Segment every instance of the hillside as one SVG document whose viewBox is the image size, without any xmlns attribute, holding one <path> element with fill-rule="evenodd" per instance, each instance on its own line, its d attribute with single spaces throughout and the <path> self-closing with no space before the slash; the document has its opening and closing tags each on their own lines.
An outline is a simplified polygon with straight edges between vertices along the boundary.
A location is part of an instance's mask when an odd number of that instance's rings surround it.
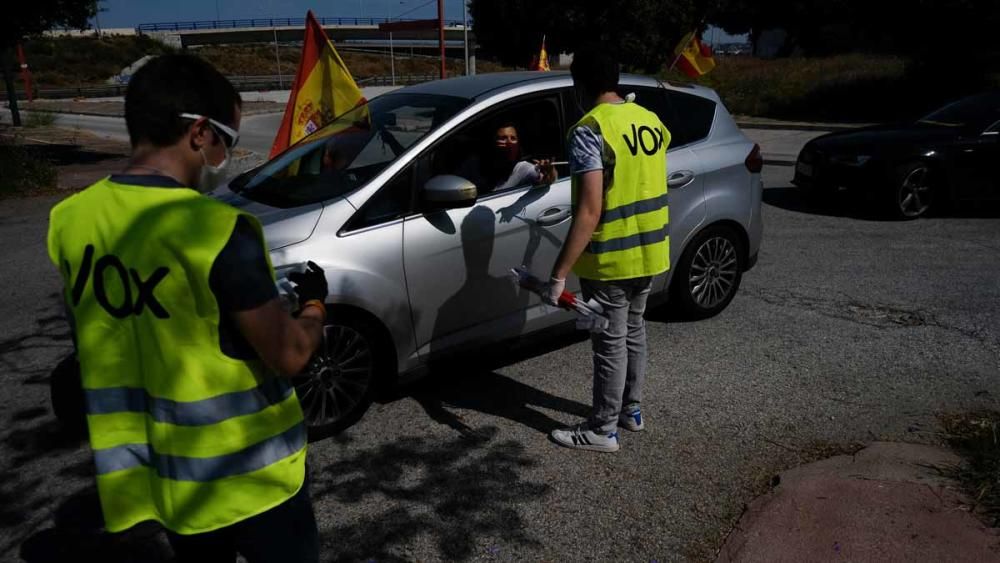
<svg viewBox="0 0 1000 563">
<path fill-rule="evenodd" d="M 147 37 L 74 38 L 69 37 L 49 38 L 30 39 L 23 45 L 37 88 L 101 85 L 124 68 L 146 55 L 155 55 L 177 51 Z M 246 44 L 241 45 L 213 46 L 189 49 L 189 53 L 203 57 L 228 76 L 271 76 L 280 74 L 273 44 Z M 356 79 L 391 74 L 391 63 L 388 53 L 380 54 L 358 53 L 344 49 L 340 54 Z M 412 74 L 435 74 L 438 70 L 438 60 L 430 57 L 409 57 L 407 53 L 396 52 L 395 68 L 397 75 Z M 299 45 L 281 45 L 279 49 L 280 73 L 287 77 L 294 75 L 300 54 Z M 463 61 L 448 59 L 448 72 L 452 75 L 464 73 Z M 498 65 L 480 60 L 477 64 L 478 72 L 495 72 L 504 69 Z"/>
</svg>

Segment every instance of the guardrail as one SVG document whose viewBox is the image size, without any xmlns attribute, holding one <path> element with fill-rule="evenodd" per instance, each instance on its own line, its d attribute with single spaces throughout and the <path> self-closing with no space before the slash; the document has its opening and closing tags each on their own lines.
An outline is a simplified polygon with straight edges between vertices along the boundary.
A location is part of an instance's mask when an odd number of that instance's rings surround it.
<svg viewBox="0 0 1000 563">
<path fill-rule="evenodd" d="M 306 18 L 255 18 L 253 19 L 209 20 L 178 22 L 165 22 L 140 24 L 135 28 L 137 33 L 171 31 L 187 31 L 248 28 L 264 27 L 268 28 L 279 27 L 305 27 Z M 412 19 L 386 18 L 332 17 L 316 18 L 322 26 L 377 26 L 382 23 L 386 23 L 406 21 L 416 21 Z M 455 20 L 445 21 L 445 27 L 459 27 L 463 25 L 463 21 Z"/>
<path fill-rule="evenodd" d="M 34 98 L 45 99 L 95 98 L 124 96 L 128 84 L 61 88 L 34 88 Z M 232 76 L 228 77 L 238 91 L 244 92 L 278 90 L 285 90 L 290 89 L 294 76 L 290 74 L 286 76 Z M 439 78 L 437 74 L 396 74 L 394 81 L 391 75 L 372 76 L 356 79 L 357 84 L 361 87 L 372 86 L 407 85 L 431 81 Z M 18 100 L 26 100 L 27 96 L 24 90 L 18 88 L 17 94 Z"/>
</svg>

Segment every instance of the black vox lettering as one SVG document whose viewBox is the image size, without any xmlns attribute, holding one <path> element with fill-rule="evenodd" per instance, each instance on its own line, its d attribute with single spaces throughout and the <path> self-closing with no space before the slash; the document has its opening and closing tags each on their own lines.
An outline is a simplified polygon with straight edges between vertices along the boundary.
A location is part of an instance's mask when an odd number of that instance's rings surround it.
<svg viewBox="0 0 1000 563">
<path fill-rule="evenodd" d="M 94 263 L 93 259 L 95 251 L 93 245 L 86 245 L 79 270 L 73 282 L 71 298 L 74 307 L 79 304 L 88 281 L 93 277 L 93 289 L 95 298 L 99 305 L 115 318 L 122 319 L 134 314 L 138 317 L 146 307 L 157 318 L 166 319 L 171 316 L 154 295 L 155 287 L 169 274 L 169 267 L 159 267 L 144 281 L 136 269 L 132 268 L 127 269 L 118 257 L 106 254 Z M 108 283 L 118 283 L 122 289 L 122 303 L 112 304 L 108 292 Z M 71 267 L 68 262 L 64 260 L 64 266 L 71 274 Z M 132 281 L 135 285 L 135 300 L 133 301 Z M 111 270 L 110 279 L 106 274 Z"/>
<path fill-rule="evenodd" d="M 636 156 L 640 147 L 646 155 L 651 156 L 659 152 L 663 144 L 663 136 L 662 131 L 645 126 L 638 127 L 632 123 L 631 128 L 632 133 L 631 138 L 627 135 L 623 134 L 623 138 L 632 155 Z"/>
</svg>

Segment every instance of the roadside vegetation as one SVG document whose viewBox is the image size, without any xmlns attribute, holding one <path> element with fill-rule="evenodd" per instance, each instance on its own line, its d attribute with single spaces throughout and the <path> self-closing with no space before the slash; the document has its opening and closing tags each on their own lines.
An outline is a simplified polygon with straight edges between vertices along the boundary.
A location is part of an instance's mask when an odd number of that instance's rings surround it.
<svg viewBox="0 0 1000 563">
<path fill-rule="evenodd" d="M 961 482 L 973 503 L 973 512 L 985 518 L 990 527 L 1000 526 L 1000 435 L 1000 411 L 981 411 L 971 413 L 947 415 L 940 417 L 946 439 L 952 448 L 965 459 L 965 464 L 953 470 L 953 476 Z"/>
<path fill-rule="evenodd" d="M 677 71 L 664 71 L 659 75 L 672 82 L 694 82 L 717 90 L 731 112 L 740 115 L 791 120 L 845 122 L 885 122 L 914 119 L 958 97 L 993 87 L 1000 87 L 1000 75 L 985 74 L 974 80 L 961 81 L 935 76 L 911 65 L 904 58 L 882 55 L 849 54 L 810 58 L 799 57 L 767 60 L 742 56 L 718 56 L 715 70 L 694 81 Z"/>
</svg>

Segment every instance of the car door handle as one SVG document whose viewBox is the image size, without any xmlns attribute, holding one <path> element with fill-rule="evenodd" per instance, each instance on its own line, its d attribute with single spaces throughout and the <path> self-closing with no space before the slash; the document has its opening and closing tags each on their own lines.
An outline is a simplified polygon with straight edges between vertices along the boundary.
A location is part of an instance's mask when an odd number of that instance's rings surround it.
<svg viewBox="0 0 1000 563">
<path fill-rule="evenodd" d="M 668 176 L 668 187 L 674 189 L 682 188 L 691 183 L 695 178 L 695 173 L 692 171 L 686 170 L 682 170 L 673 173 Z"/>
<path fill-rule="evenodd" d="M 536 223 L 542 226 L 552 226 L 562 222 L 571 216 L 572 210 L 571 206 L 567 205 L 562 205 L 558 206 L 552 207 L 541 212 L 536 218 Z"/>
</svg>

